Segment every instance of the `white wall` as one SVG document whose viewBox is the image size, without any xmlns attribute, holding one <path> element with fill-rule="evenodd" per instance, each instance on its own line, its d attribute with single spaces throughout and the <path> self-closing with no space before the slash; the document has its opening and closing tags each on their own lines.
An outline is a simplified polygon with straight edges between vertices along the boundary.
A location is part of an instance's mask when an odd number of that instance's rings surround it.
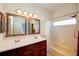
<svg viewBox="0 0 79 59">
<path fill-rule="evenodd" d="M 76 50 L 77 43 L 77 39 L 74 38 L 74 33 L 76 26 L 74 25 L 70 25 L 72 26 L 65 26 L 53 27 L 54 31 L 53 30 L 54 37 L 53 35 L 52 43 L 54 40 L 54 44 L 56 42 L 61 43 L 65 42 L 63 43 L 68 47 L 69 47 L 74 50 Z M 69 14 L 77 11 L 77 4 L 66 4 L 68 5 L 63 5 L 65 6 L 61 7 L 58 9 L 52 12 L 52 21 L 56 21 L 63 20 L 71 17 L 69 16 L 71 15 L 63 16 L 64 15 Z"/>
</svg>

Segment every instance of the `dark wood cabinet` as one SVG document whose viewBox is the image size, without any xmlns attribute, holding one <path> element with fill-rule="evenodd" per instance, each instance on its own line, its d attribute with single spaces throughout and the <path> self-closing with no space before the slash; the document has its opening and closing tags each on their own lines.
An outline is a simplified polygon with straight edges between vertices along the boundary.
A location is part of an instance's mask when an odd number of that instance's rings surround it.
<svg viewBox="0 0 79 59">
<path fill-rule="evenodd" d="M 78 32 L 78 37 L 77 48 L 77 56 L 79 56 L 79 30 Z"/>
<path fill-rule="evenodd" d="M 46 56 L 47 54 L 46 49 L 47 51 L 46 46 L 46 40 L 32 44 L 22 47 L 15 49 L 7 51 L 0 53 L 1 56 Z"/>
<path fill-rule="evenodd" d="M 12 50 L 11 50 L 0 53 L 0 56 L 15 56 L 16 55 L 17 57 L 17 53 L 16 49 Z"/>
</svg>

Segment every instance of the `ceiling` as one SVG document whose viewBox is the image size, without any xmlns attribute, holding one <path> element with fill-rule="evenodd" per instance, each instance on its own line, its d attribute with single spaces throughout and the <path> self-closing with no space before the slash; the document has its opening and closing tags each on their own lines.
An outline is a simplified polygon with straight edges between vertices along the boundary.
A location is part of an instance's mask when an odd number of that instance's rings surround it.
<svg viewBox="0 0 79 59">
<path fill-rule="evenodd" d="M 42 8 L 46 10 L 51 11 L 55 10 L 63 6 L 63 5 L 67 5 L 69 3 L 39 3 L 35 4 Z"/>
</svg>

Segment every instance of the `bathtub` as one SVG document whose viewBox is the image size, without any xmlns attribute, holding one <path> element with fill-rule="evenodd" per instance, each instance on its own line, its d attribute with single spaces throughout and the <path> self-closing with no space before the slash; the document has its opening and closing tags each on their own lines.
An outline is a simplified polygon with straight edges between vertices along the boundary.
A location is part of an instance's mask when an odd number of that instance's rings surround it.
<svg viewBox="0 0 79 59">
<path fill-rule="evenodd" d="M 69 48 L 63 44 L 52 44 L 54 45 L 50 45 L 48 48 L 47 52 L 48 56 L 76 56 L 76 51 L 73 50 Z"/>
</svg>

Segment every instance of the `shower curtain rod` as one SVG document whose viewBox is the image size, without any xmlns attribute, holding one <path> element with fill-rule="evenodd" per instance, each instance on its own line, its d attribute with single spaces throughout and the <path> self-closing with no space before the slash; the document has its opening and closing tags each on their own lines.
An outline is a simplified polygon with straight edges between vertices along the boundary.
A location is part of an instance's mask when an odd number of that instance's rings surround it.
<svg viewBox="0 0 79 59">
<path fill-rule="evenodd" d="M 64 15 L 53 18 L 51 19 L 57 19 L 57 18 L 65 16 L 76 13 L 75 15 L 78 14 L 79 11 L 75 12 Z M 72 17 L 71 15 L 70 17 Z"/>
</svg>

